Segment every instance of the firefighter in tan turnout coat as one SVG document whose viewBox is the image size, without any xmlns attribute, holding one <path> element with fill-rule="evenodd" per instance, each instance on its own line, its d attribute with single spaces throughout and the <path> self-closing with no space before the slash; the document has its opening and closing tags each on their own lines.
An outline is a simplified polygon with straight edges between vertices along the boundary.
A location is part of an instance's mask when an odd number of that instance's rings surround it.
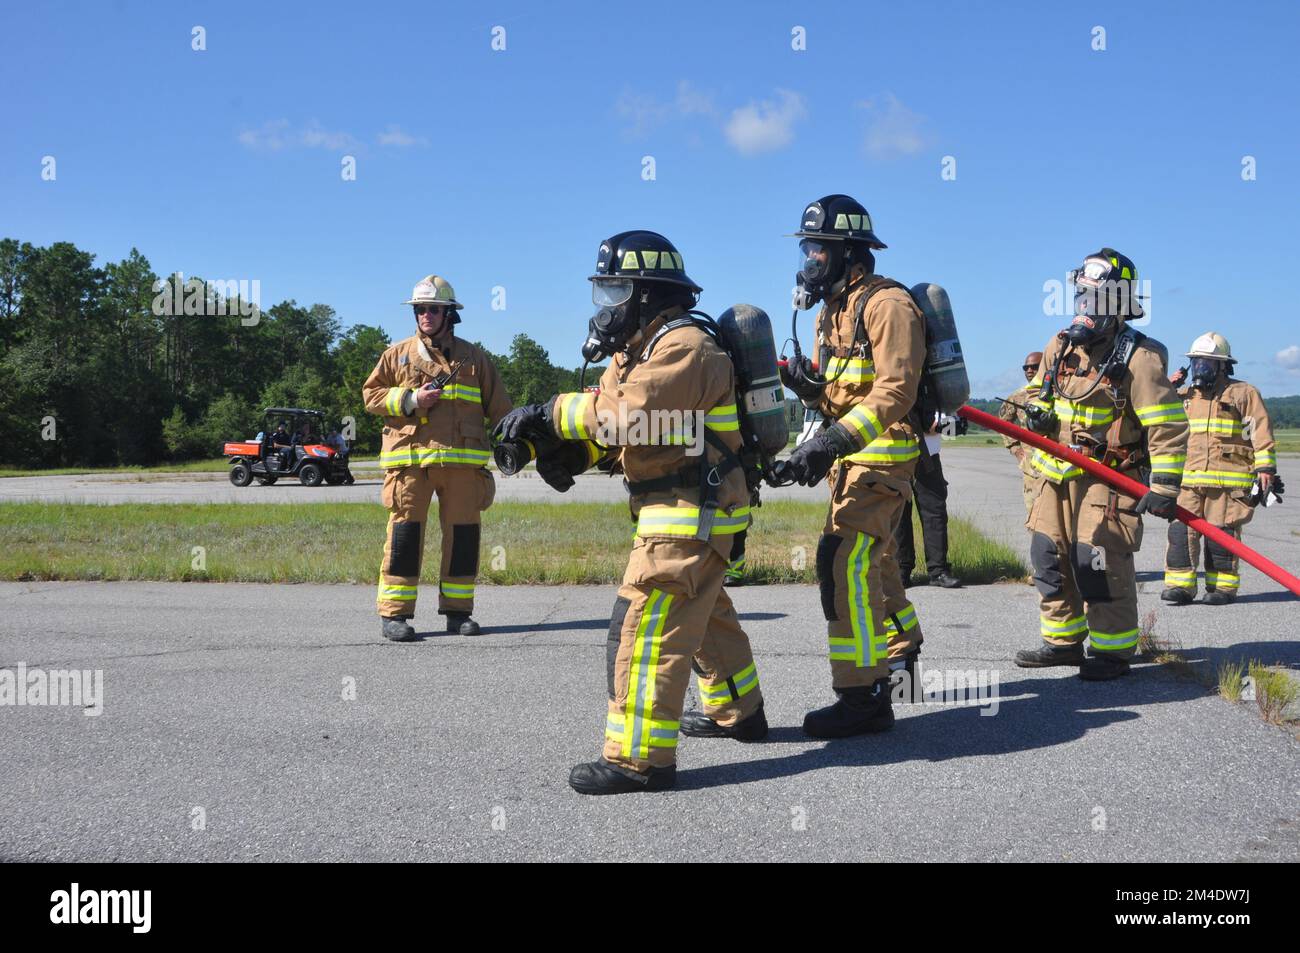
<svg viewBox="0 0 1300 953">
<path fill-rule="evenodd" d="M 1183 405 L 1169 381 L 1165 348 L 1126 324 L 1143 313 L 1137 297 L 1137 269 L 1129 258 L 1105 247 L 1073 273 L 1076 315 L 1070 327 L 1053 338 L 1044 350 L 1041 369 L 1030 385 L 1038 389 L 1026 412 L 1028 427 L 1139 480 L 1149 470 L 1149 491 L 1136 505 L 1079 467 L 1034 448 L 1029 461 L 1038 483 L 1026 527 L 1031 531 L 1031 561 L 1040 599 L 1040 648 L 1016 653 L 1017 666 L 1080 665 L 1080 675 L 1087 680 L 1104 680 L 1127 674 L 1139 640 L 1136 579 L 1133 554 L 1141 547 L 1143 512 L 1172 520 L 1187 454 L 1187 420 Z"/>
<path fill-rule="evenodd" d="M 596 312 L 582 356 L 590 362 L 613 358 L 596 393 L 576 392 L 512 411 L 498 429 L 499 440 L 579 440 L 593 449 L 579 458 L 581 468 L 613 456 L 625 475 L 636 529 L 632 550 L 612 613 L 607 642 L 607 704 L 603 758 L 573 768 L 569 784 L 584 795 L 667 789 L 674 784 L 678 734 L 755 741 L 768 733 L 754 657 L 724 584 L 734 536 L 750 524 L 750 493 L 736 455 L 741 447 L 732 360 L 708 332 L 709 325 L 687 313 L 701 289 L 686 275 L 680 254 L 661 234 L 636 230 L 614 236 L 601 244 L 592 283 Z M 703 711 L 682 713 L 691 670 L 695 669 Z M 538 471 L 558 490 L 572 485 L 572 469 L 555 482 L 546 456 L 538 456 Z"/>
<path fill-rule="evenodd" d="M 871 250 L 887 247 L 876 238 L 867 209 L 850 197 L 836 193 L 806 207 L 798 234 L 803 255 L 798 306 L 806 308 L 824 300 L 817 324 L 825 378 L 817 376 L 808 357 L 783 369 L 783 383 L 806 404 L 820 410 L 828 425 L 800 444 L 776 474 L 810 486 L 830 476 L 830 507 L 817 549 L 816 566 L 827 629 L 834 704 L 807 714 L 802 728 L 813 737 L 841 737 L 889 729 L 893 723 L 890 669 L 906 670 L 909 684 L 923 637 L 915 609 L 907 598 L 894 552 L 896 532 L 921 450 L 915 429 L 905 421 L 915 403 L 925 355 L 925 320 L 906 287 L 875 274 Z"/>
<path fill-rule="evenodd" d="M 510 409 L 510 402 L 495 366 L 483 351 L 453 334 L 461 306 L 446 280 L 431 274 L 416 285 L 408 305 L 413 306 L 419 332 L 387 348 L 363 387 L 366 410 L 384 417 L 380 464 L 386 470 L 381 500 L 390 513 L 377 597 L 384 638 L 403 642 L 416 636 L 409 621 L 414 615 L 420 581 L 425 528 L 432 499 L 437 496 L 441 535 L 438 612 L 446 617 L 447 632 L 478 635 L 480 626 L 471 618 L 480 547 L 480 514 L 491 504 L 494 494 L 493 476 L 485 469 L 491 455 L 488 432 Z"/>
<path fill-rule="evenodd" d="M 1191 359 L 1186 390 L 1181 391 L 1190 425 L 1186 465 L 1178 504 L 1240 540 L 1243 526 L 1253 517 L 1255 505 L 1272 495 L 1280 500 L 1283 488 L 1276 470 L 1275 444 L 1270 419 L 1259 391 L 1251 384 L 1231 378 L 1234 363 L 1227 340 L 1213 331 L 1196 338 L 1186 356 Z M 1177 605 L 1190 603 L 1196 595 L 1201 535 L 1178 521 L 1170 523 L 1162 600 Z M 1204 553 L 1205 604 L 1222 605 L 1234 601 L 1239 588 L 1238 558 L 1215 542 L 1207 539 Z"/>
</svg>

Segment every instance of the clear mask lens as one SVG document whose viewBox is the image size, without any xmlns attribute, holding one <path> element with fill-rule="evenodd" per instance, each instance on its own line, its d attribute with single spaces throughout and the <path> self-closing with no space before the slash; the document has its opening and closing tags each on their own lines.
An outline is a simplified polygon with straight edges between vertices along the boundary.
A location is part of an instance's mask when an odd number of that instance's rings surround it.
<svg viewBox="0 0 1300 953">
<path fill-rule="evenodd" d="M 629 279 L 609 279 L 592 281 L 592 301 L 598 307 L 616 307 L 626 303 L 631 299 L 633 292 L 633 282 Z"/>
<path fill-rule="evenodd" d="M 809 239 L 800 242 L 800 273 L 807 283 L 812 284 L 825 280 L 830 271 L 832 258 L 831 252 L 825 243 Z"/>
</svg>

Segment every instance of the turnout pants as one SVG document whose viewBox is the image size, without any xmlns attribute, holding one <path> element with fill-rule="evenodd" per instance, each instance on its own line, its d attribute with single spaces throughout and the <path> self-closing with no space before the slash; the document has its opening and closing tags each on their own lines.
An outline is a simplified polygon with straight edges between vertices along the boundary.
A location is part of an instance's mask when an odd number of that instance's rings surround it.
<svg viewBox="0 0 1300 953">
<path fill-rule="evenodd" d="M 1255 515 L 1243 490 L 1222 487 L 1194 487 L 1182 489 L 1178 501 L 1179 505 L 1240 540 L 1243 526 Z M 1164 585 L 1168 588 L 1182 589 L 1194 596 L 1197 590 L 1197 572 L 1201 546 L 1201 534 L 1175 519 L 1168 528 Z M 1205 542 L 1204 574 L 1206 591 L 1235 595 L 1239 588 L 1238 557 L 1208 538 Z"/>
<path fill-rule="evenodd" d="M 931 455 L 929 469 L 918 467 L 912 486 L 916 509 L 920 518 L 928 574 L 932 578 L 951 569 L 948 559 L 948 516 L 946 502 L 948 494 L 948 484 L 943 473 L 940 457 L 937 453 Z M 907 498 L 903 504 L 898 528 L 895 535 L 897 559 L 903 581 L 907 582 L 916 563 L 916 555 L 912 521 L 913 501 Z"/>
<path fill-rule="evenodd" d="M 607 645 L 608 706 L 603 754 L 606 760 L 641 772 L 675 763 L 680 719 L 691 671 L 695 671 L 704 712 L 720 725 L 731 726 L 755 712 L 763 701 L 750 645 L 723 584 L 729 560 L 718 550 L 730 551 L 731 540 L 723 535 L 720 543 L 683 539 L 636 539 L 612 612 Z"/>
<path fill-rule="evenodd" d="M 830 508 L 817 551 L 816 566 L 823 612 L 827 623 L 832 686 L 835 690 L 872 684 L 888 676 L 892 661 L 901 668 L 903 658 L 920 647 L 923 640 L 917 614 L 905 593 L 895 553 L 895 536 L 909 492 L 914 463 L 883 467 L 840 462 L 832 471 Z"/>
<path fill-rule="evenodd" d="M 747 529 L 734 534 L 730 557 L 726 573 L 727 579 L 740 579 L 744 577 L 746 562 L 745 554 L 747 533 Z"/>
<path fill-rule="evenodd" d="M 1040 594 L 1040 632 L 1046 643 L 1061 646 L 1089 641 L 1091 653 L 1129 659 L 1135 654 L 1139 637 L 1136 581 L 1133 554 L 1141 547 L 1142 517 L 1118 510 L 1134 506 L 1132 500 L 1114 493 L 1107 485 L 1085 474 L 1061 484 L 1040 480 L 1026 527 L 1030 530 L 1034 582 Z"/>
<path fill-rule="evenodd" d="M 489 506 L 494 495 L 494 479 L 484 468 L 461 466 L 406 467 L 387 470 L 380 500 L 390 512 L 376 603 L 380 617 L 413 617 L 421 575 L 425 527 L 432 498 L 437 495 L 441 535 L 441 560 L 439 574 L 439 613 L 472 612 L 480 546 L 480 513 Z"/>
</svg>

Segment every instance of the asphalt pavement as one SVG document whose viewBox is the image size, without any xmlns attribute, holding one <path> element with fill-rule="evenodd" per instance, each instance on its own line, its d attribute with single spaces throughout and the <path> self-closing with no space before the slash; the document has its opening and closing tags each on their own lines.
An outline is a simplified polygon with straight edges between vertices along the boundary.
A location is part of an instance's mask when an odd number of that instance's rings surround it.
<svg viewBox="0 0 1300 953">
<path fill-rule="evenodd" d="M 978 684 L 985 694 L 898 708 L 898 725 L 886 735 L 828 743 L 805 738 L 799 728 L 805 710 L 831 701 L 822 622 L 814 586 L 744 587 L 733 594 L 754 646 L 773 734 L 762 744 L 682 738 L 677 791 L 612 798 L 583 798 L 566 787 L 569 766 L 598 756 L 604 712 L 604 654 L 613 587 L 480 587 L 477 616 L 490 631 L 477 639 L 438 634 L 431 609 L 416 615 L 421 641 L 394 645 L 379 638 L 371 587 L 181 583 L 0 583 L 0 670 L 102 672 L 102 714 L 67 706 L 0 706 L 6 765 L 0 776 L 0 859 L 45 860 L 1013 860 L 1300 860 L 1300 746 L 1292 732 L 1262 723 L 1252 703 L 1233 705 L 1196 680 L 1152 663 L 1113 683 L 1085 684 L 1067 670 L 1016 670 L 1010 655 L 1037 642 L 1037 594 L 1024 584 L 911 590 L 926 634 L 923 664 L 955 686 Z M 1157 609 L 1157 635 L 1175 639 L 1205 672 L 1234 657 L 1300 667 L 1295 599 L 1252 570 L 1243 570 L 1245 594 L 1233 607 L 1164 608 L 1157 596 L 1163 524 L 1156 523 L 1141 554 L 1142 611 Z M 963 449 L 945 455 L 955 506 L 1015 545 L 1023 546 L 1018 484 L 999 454 Z M 1297 523 L 1290 503 L 1260 515 L 1246 538 L 1296 569 Z"/>
</svg>

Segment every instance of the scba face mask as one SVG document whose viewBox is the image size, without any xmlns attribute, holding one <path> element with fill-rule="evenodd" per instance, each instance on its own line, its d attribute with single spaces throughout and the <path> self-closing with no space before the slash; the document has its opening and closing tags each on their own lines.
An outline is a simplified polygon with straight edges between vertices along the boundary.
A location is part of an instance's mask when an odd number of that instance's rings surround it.
<svg viewBox="0 0 1300 953">
<path fill-rule="evenodd" d="M 1070 276 L 1075 289 L 1074 300 L 1074 319 L 1064 333 L 1070 342 L 1077 345 L 1085 345 L 1106 335 L 1117 325 L 1120 318 L 1129 313 L 1128 305 L 1129 282 L 1114 279 L 1111 263 L 1103 258 L 1088 258 L 1082 268 L 1074 270 Z"/>
<path fill-rule="evenodd" d="M 592 298 L 597 310 L 590 320 L 588 336 L 581 349 L 583 359 L 591 363 L 597 363 L 606 359 L 621 349 L 638 325 L 639 304 L 635 299 L 635 288 L 632 280 L 623 277 L 592 281 Z"/>
<path fill-rule="evenodd" d="M 1197 357 L 1191 359 L 1188 376 L 1192 387 L 1207 390 L 1213 388 L 1218 380 L 1221 369 L 1222 362 L 1209 358 Z"/>
<path fill-rule="evenodd" d="M 806 310 L 825 298 L 831 287 L 843 271 L 844 255 L 843 241 L 824 242 L 805 238 L 800 244 L 799 270 L 796 277 L 796 288 L 793 305 L 799 310 Z"/>
</svg>

